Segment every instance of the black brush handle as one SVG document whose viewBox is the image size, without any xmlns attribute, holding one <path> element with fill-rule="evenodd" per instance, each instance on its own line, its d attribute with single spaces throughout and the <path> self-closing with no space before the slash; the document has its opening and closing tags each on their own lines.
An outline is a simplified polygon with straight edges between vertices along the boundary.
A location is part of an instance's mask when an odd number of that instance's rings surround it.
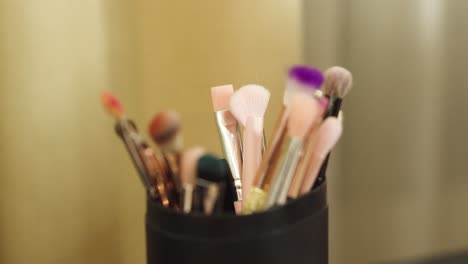
<svg viewBox="0 0 468 264">
<path fill-rule="evenodd" d="M 331 107 L 326 111 L 324 115 L 324 119 L 331 116 L 332 117 L 338 117 L 341 107 L 343 99 L 338 97 L 333 97 L 327 96 L 328 100 L 329 98 L 329 103 Z M 325 181 L 326 176 L 326 172 L 330 155 L 332 153 L 328 153 L 323 163 L 322 164 L 315 182 L 312 189 L 316 188 L 318 186 Z"/>
<path fill-rule="evenodd" d="M 228 164 L 226 160 L 225 159 L 221 159 L 222 166 L 224 173 L 224 178 L 225 182 L 224 183 L 226 187 L 224 193 L 224 212 L 230 214 L 235 214 L 235 210 L 234 206 L 235 196 L 236 191 L 235 188 L 234 183 L 232 180 L 231 172 Z"/>
</svg>

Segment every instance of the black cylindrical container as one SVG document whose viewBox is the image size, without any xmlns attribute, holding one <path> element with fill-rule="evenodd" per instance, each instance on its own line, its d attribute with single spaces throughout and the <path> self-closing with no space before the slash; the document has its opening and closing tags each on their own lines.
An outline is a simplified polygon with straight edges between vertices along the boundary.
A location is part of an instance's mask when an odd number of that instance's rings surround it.
<svg viewBox="0 0 468 264">
<path fill-rule="evenodd" d="M 290 264 L 328 264 L 328 210 L 326 194 L 326 184 L 322 183 L 309 193 L 282 206 L 263 212 L 245 216 L 225 215 L 208 216 L 189 214 L 182 214 L 160 206 L 157 202 L 148 201 L 146 221 L 147 257 L 148 264 Z"/>
</svg>

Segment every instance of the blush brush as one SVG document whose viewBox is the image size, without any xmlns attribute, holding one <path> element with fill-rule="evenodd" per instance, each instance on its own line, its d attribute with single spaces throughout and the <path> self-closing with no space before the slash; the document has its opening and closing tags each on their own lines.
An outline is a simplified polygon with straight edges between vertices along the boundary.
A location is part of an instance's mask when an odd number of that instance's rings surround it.
<svg viewBox="0 0 468 264">
<path fill-rule="evenodd" d="M 242 194 L 249 194 L 252 186 L 256 171 L 261 161 L 264 143 L 263 129 L 264 117 L 268 104 L 270 96 L 270 92 L 262 86 L 251 84 L 242 87 L 231 96 L 230 103 L 230 109 L 232 113 L 244 128 L 243 133 L 243 151 L 242 182 Z M 242 201 L 244 204 L 245 200 Z"/>
<path fill-rule="evenodd" d="M 287 146 L 279 158 L 280 165 L 273 178 L 271 188 L 269 189 L 267 198 L 263 209 L 267 209 L 273 206 L 279 202 L 280 204 L 284 203 L 290 183 L 291 182 L 302 152 L 304 139 L 307 133 L 315 121 L 317 114 L 318 103 L 316 99 L 311 97 L 296 94 L 291 98 L 291 102 L 288 107 L 289 115 L 287 126 L 288 135 L 287 142 Z"/>
</svg>

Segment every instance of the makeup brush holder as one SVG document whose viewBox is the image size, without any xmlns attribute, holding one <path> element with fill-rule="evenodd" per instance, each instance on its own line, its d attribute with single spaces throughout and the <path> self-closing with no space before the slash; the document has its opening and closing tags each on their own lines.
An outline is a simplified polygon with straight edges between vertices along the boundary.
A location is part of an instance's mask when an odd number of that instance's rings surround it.
<svg viewBox="0 0 468 264">
<path fill-rule="evenodd" d="M 315 188 L 309 193 L 282 206 L 258 213 L 238 216 L 232 215 L 220 215 L 208 216 L 197 214 L 183 214 L 170 209 L 164 208 L 154 201 L 148 200 L 146 218 L 147 264 L 194 264 L 198 263 L 207 264 L 283 264 L 287 263 L 296 264 L 328 264 L 328 209 L 326 193 L 326 182 Z"/>
</svg>

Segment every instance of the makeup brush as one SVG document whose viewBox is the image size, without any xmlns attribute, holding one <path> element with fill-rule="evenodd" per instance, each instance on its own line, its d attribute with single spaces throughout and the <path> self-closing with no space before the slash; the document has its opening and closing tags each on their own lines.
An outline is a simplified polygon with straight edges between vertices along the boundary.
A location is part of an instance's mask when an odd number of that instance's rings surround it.
<svg viewBox="0 0 468 264">
<path fill-rule="evenodd" d="M 166 185 L 165 173 L 164 173 L 161 165 L 159 161 L 156 157 L 156 153 L 150 147 L 146 147 L 143 151 L 143 155 L 142 156 L 147 169 L 149 175 L 154 183 L 156 191 L 157 191 L 159 200 L 164 207 L 177 207 L 176 201 L 171 194 L 171 190 Z"/>
<path fill-rule="evenodd" d="M 180 171 L 180 175 L 182 186 L 182 194 L 180 199 L 182 203 L 180 207 L 182 208 L 183 212 L 188 213 L 192 210 L 193 193 L 197 177 L 196 169 L 199 161 L 202 155 L 204 155 L 205 151 L 202 147 L 196 147 L 185 151 L 181 157 Z"/>
<path fill-rule="evenodd" d="M 352 75 L 346 68 L 335 66 L 330 68 L 325 71 L 325 80 L 324 84 L 323 89 L 324 94 L 329 98 L 330 103 L 327 111 L 324 118 L 329 116 L 338 117 L 344 97 L 350 92 L 352 85 Z M 326 171 L 330 154 L 329 153 L 320 169 L 316 184 L 317 185 L 321 184 L 325 179 L 326 175 Z"/>
<path fill-rule="evenodd" d="M 297 93 L 312 96 L 316 94 L 321 94 L 319 88 L 323 81 L 323 76 L 320 70 L 302 65 L 291 67 L 289 71 L 283 98 L 283 105 L 268 144 L 268 146 L 264 154 L 254 179 L 254 186 L 251 191 L 247 194 L 246 201 L 244 204 L 243 213 L 246 214 L 253 212 L 261 208 L 266 196 L 266 194 L 270 187 L 271 181 L 274 175 L 274 172 L 278 164 L 279 153 L 281 152 L 280 146 L 283 146 L 283 141 L 285 140 L 287 132 L 286 124 L 288 119 L 288 114 L 287 107 L 292 96 Z"/>
<path fill-rule="evenodd" d="M 233 191 L 229 191 L 235 189 L 233 185 L 234 183 L 232 179 L 231 171 L 229 165 L 225 159 L 220 160 L 221 164 L 222 174 L 224 179 L 224 183 L 225 189 L 224 196 L 223 209 L 224 213 L 233 214 L 237 213 L 236 212 L 234 205 L 235 199 L 235 194 Z"/>
<path fill-rule="evenodd" d="M 141 156 L 147 172 L 152 182 L 152 186 L 157 192 L 159 200 L 164 207 L 171 207 L 178 210 L 179 208 L 179 196 L 175 186 L 173 182 L 169 177 L 165 160 L 161 158 L 160 153 L 150 147 L 140 134 L 132 133 L 131 136 L 132 140 L 136 146 L 139 151 Z"/>
<path fill-rule="evenodd" d="M 312 154 L 308 162 L 308 168 L 306 171 L 305 176 L 300 189 L 300 194 L 304 194 L 311 190 L 319 171 L 320 167 L 325 159 L 327 155 L 335 145 L 339 139 L 342 133 L 342 123 L 335 117 L 328 117 L 321 125 L 317 131 L 317 135 L 316 142 L 312 150 Z"/>
<path fill-rule="evenodd" d="M 295 194 L 299 192 L 300 186 L 303 180 L 303 176 L 307 167 L 308 161 L 308 157 L 310 154 L 310 149 L 315 143 L 316 136 L 316 132 L 322 121 L 322 116 L 326 109 L 328 100 L 324 97 L 320 98 L 315 98 L 314 103 L 312 107 L 312 111 L 308 114 L 311 115 L 312 122 L 304 137 L 303 145 L 297 166 L 295 170 L 286 178 L 285 182 L 281 187 L 281 191 L 278 199 L 276 204 L 282 204 L 286 203 L 288 197 L 294 197 L 298 196 L 291 195 L 291 193 Z"/>
<path fill-rule="evenodd" d="M 291 183 L 289 187 L 288 194 L 287 196 L 291 198 L 296 198 L 299 194 L 300 189 L 308 166 L 308 163 L 312 154 L 312 149 L 316 142 L 316 132 L 318 128 L 323 120 L 323 115 L 326 111 L 328 104 L 328 99 L 325 97 L 321 97 L 317 99 L 317 104 L 318 102 L 315 114 L 315 119 L 311 128 L 307 133 L 304 143 L 303 151 L 298 164 L 297 168 L 295 172 Z M 282 199 L 283 204 L 286 200 L 286 197 L 282 196 Z"/>
<path fill-rule="evenodd" d="M 324 74 L 325 78 L 323 89 L 323 93 L 330 99 L 329 108 L 327 112 L 327 116 L 332 116 L 337 117 L 340 110 L 343 98 L 348 94 L 351 89 L 352 85 L 352 75 L 349 71 L 342 67 L 335 66 L 326 70 Z"/>
<path fill-rule="evenodd" d="M 154 141 L 159 147 L 165 160 L 171 176 L 173 178 L 176 188 L 179 193 L 182 189 L 179 172 L 179 166 L 180 152 L 182 147 L 181 126 L 180 118 L 178 113 L 173 111 L 163 111 L 156 114 L 151 121 L 148 128 L 149 134 Z"/>
<path fill-rule="evenodd" d="M 243 155 L 242 180 L 242 194 L 248 194 L 252 186 L 256 171 L 261 161 L 262 155 L 263 129 L 264 115 L 267 108 L 270 96 L 270 92 L 262 86 L 253 84 L 250 84 L 242 87 L 231 96 L 230 103 L 230 109 L 232 113 L 238 121 L 244 128 L 243 133 Z"/>
<path fill-rule="evenodd" d="M 116 120 L 115 130 L 124 143 L 134 165 L 139 175 L 141 180 L 147 191 L 148 195 L 153 198 L 157 198 L 157 193 L 152 183 L 151 177 L 149 175 L 142 156 L 142 149 L 139 148 L 134 140 L 134 138 L 138 136 L 136 127 L 133 121 L 127 118 L 123 107 L 119 100 L 109 92 L 103 92 L 101 95 L 101 102 L 104 107 Z"/>
<path fill-rule="evenodd" d="M 223 205 L 222 195 L 224 186 L 223 183 L 224 180 L 223 173 L 222 161 L 215 156 L 210 154 L 205 154 L 198 159 L 196 171 L 197 176 L 193 208 L 194 210 L 208 215 L 222 211 Z"/>
<path fill-rule="evenodd" d="M 281 154 L 280 161 L 280 168 L 276 173 L 272 182 L 272 186 L 269 190 L 264 209 L 270 208 L 276 204 L 282 193 L 282 189 L 286 189 L 283 196 L 285 197 L 296 168 L 302 151 L 304 136 L 305 138 L 307 132 L 313 124 L 317 115 L 318 102 L 314 98 L 298 94 L 292 97 L 290 104 L 288 107 L 289 115 L 287 126 L 288 135 L 287 142 L 288 140 L 286 151 Z"/>
<path fill-rule="evenodd" d="M 232 184 L 236 202 L 234 204 L 238 213 L 240 211 L 242 196 L 241 169 L 242 165 L 242 147 L 239 126 L 237 121 L 229 109 L 230 107 L 230 98 L 233 93 L 233 85 L 225 85 L 211 88 L 211 93 L 214 112 L 219 135 L 225 158 L 229 165 L 231 172 L 233 184 Z"/>
<path fill-rule="evenodd" d="M 131 133 L 130 137 L 132 141 L 138 150 L 144 164 L 147 172 L 152 181 L 152 185 L 158 193 L 160 202 L 166 207 L 171 207 L 175 209 L 179 209 L 179 197 L 178 192 L 175 185 L 168 172 L 168 168 L 165 160 L 162 158 L 158 148 L 155 150 L 149 146 L 145 140 L 140 134 L 136 133 Z"/>
</svg>

